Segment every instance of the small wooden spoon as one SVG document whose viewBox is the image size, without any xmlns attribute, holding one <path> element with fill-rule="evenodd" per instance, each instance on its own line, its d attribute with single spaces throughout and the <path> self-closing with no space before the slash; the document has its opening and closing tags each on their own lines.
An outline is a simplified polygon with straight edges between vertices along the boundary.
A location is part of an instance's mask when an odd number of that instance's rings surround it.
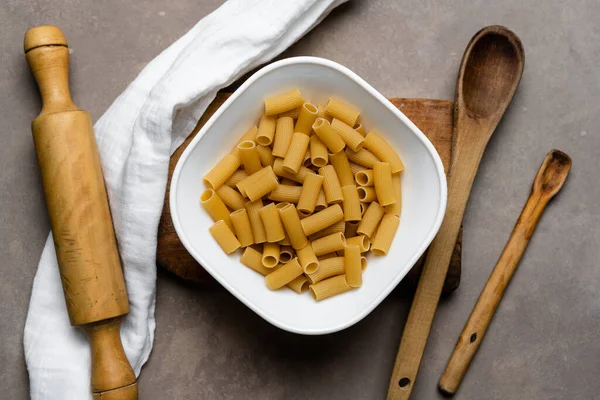
<svg viewBox="0 0 600 400">
<path fill-rule="evenodd" d="M 445 394 L 454 394 L 460 385 L 470 363 L 478 349 L 509 282 L 512 277 L 547 204 L 561 189 L 569 173 L 571 166 L 571 160 L 568 155 L 558 150 L 552 150 L 545 158 L 535 178 L 530 196 L 498 261 L 477 302 L 459 338 L 453 353 L 440 380 L 439 387 Z"/>
<path fill-rule="evenodd" d="M 429 248 L 427 256 L 402 337 L 388 390 L 388 399 L 408 399 L 411 393 L 434 317 L 473 181 L 486 146 L 497 125 L 511 101 L 520 81 L 524 66 L 524 51 L 520 40 L 512 31 L 500 26 L 489 26 L 478 32 L 470 41 L 465 51 L 458 75 L 455 105 L 455 143 L 448 185 L 448 201 L 445 218 L 437 235 Z"/>
</svg>

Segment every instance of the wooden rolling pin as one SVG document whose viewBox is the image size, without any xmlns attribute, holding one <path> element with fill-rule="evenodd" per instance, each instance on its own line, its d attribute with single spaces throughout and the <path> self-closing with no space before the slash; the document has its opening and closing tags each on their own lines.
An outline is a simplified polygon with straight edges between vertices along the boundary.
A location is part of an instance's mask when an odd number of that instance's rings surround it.
<svg viewBox="0 0 600 400">
<path fill-rule="evenodd" d="M 534 232 L 538 222 L 549 201 L 560 191 L 569 173 L 571 166 L 571 160 L 568 155 L 558 150 L 552 150 L 545 158 L 535 178 L 529 198 L 497 263 L 480 296 L 459 338 L 453 353 L 440 380 L 439 386 L 443 393 L 452 395 L 457 391 L 470 364 L 480 345 L 503 295 Z"/>
<path fill-rule="evenodd" d="M 58 27 L 42 26 L 28 30 L 23 41 L 27 61 L 39 87 L 43 104 L 40 115 L 32 122 L 32 131 L 38 158 L 67 308 L 71 324 L 83 328 L 90 341 L 92 362 L 91 389 L 95 400 L 126 400 L 137 399 L 137 386 L 136 377 L 123 350 L 120 334 L 121 317 L 130 311 L 96 143 L 90 115 L 76 106 L 71 99 L 68 83 L 69 69 L 69 52 L 66 39 Z"/>
</svg>

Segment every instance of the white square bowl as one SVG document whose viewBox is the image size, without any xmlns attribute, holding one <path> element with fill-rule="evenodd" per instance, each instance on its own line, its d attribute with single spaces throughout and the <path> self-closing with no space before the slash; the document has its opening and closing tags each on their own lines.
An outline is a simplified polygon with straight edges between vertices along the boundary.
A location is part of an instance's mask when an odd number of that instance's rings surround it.
<svg viewBox="0 0 600 400">
<path fill-rule="evenodd" d="M 371 312 L 400 282 L 427 248 L 440 227 L 446 207 L 446 179 L 442 163 L 432 144 L 416 126 L 383 96 L 353 72 L 334 62 L 325 59 L 310 57 L 299 57 L 282 60 L 266 66 L 252 76 L 216 111 L 183 153 L 174 171 L 170 193 L 171 214 L 177 234 L 187 250 L 215 279 L 241 301 L 266 320 L 279 328 L 295 333 L 316 335 L 336 332 L 355 324 Z M 286 288 L 276 291 L 268 290 L 262 276 L 239 263 L 240 250 L 229 257 L 223 252 L 208 231 L 213 222 L 199 204 L 200 193 L 205 189 L 202 178 L 231 149 L 242 134 L 257 122 L 264 109 L 263 99 L 298 87 L 305 98 L 316 104 L 325 104 L 329 97 L 337 97 L 361 111 L 361 121 L 368 130 L 376 130 L 387 139 L 400 155 L 405 165 L 402 179 L 403 205 L 400 225 L 388 255 L 384 257 L 369 255 L 368 266 L 363 275 L 363 287 L 317 303 L 308 293 L 300 295 Z"/>
</svg>

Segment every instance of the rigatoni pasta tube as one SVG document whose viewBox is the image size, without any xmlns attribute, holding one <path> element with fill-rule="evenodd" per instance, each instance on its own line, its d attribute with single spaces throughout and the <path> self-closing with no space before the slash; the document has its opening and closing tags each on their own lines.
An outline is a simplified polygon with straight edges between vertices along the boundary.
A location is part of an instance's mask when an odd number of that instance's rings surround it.
<svg viewBox="0 0 600 400">
<path fill-rule="evenodd" d="M 265 114 L 268 116 L 282 113 L 302 106 L 304 102 L 304 99 L 298 89 L 294 89 L 290 91 L 285 93 L 278 96 L 268 98 L 264 100 L 265 108 Z"/>
<path fill-rule="evenodd" d="M 368 168 L 372 168 L 375 163 L 381 161 L 371 152 L 364 147 L 356 152 L 346 149 L 346 154 L 349 160 L 350 161 L 356 164 L 358 164 Z"/>
<path fill-rule="evenodd" d="M 250 222 L 255 243 L 257 244 L 266 242 L 266 234 L 264 226 L 262 220 L 260 216 L 259 211 L 263 206 L 262 200 L 258 199 L 257 201 L 253 202 L 247 202 L 245 205 Z"/>
<path fill-rule="evenodd" d="M 308 244 L 308 241 L 305 234 L 299 217 L 296 209 L 293 204 L 289 204 L 279 209 L 279 212 L 281 220 L 284 226 L 293 248 L 297 250 L 302 248 Z"/>
<path fill-rule="evenodd" d="M 390 165 L 392 173 L 396 173 L 403 170 L 404 166 L 398 154 L 384 138 L 372 130 L 365 138 L 364 148 L 370 151 L 383 162 L 386 162 Z"/>
<path fill-rule="evenodd" d="M 266 146 L 270 145 L 272 142 L 274 137 L 277 121 L 276 116 L 271 116 L 263 115 L 260 120 L 258 128 L 258 132 L 255 140 L 259 145 Z"/>
<path fill-rule="evenodd" d="M 216 192 L 227 207 L 233 210 L 244 209 L 246 200 L 244 200 L 243 196 L 236 190 L 226 185 L 222 185 Z"/>
<path fill-rule="evenodd" d="M 355 185 L 348 185 L 342 187 L 343 199 L 343 203 L 344 221 L 360 221 L 362 216 L 359 198 L 357 188 Z"/>
<path fill-rule="evenodd" d="M 344 250 L 344 257 L 345 269 L 346 281 L 350 287 L 356 288 L 362 286 L 362 275 L 361 258 L 361 254 L 359 246 L 355 245 L 347 245 Z"/>
<path fill-rule="evenodd" d="M 234 229 L 234 231 L 240 243 L 241 247 L 246 247 L 254 244 L 254 239 L 250 222 L 247 212 L 246 208 L 241 208 L 231 213 L 230 216 Z"/>
<path fill-rule="evenodd" d="M 339 275 L 316 283 L 309 286 L 309 290 L 312 296 L 316 301 L 320 301 L 325 299 L 351 290 L 351 287 L 347 284 L 346 280 L 345 275 Z"/>
<path fill-rule="evenodd" d="M 309 136 L 299 132 L 295 132 L 292 136 L 292 140 L 289 147 L 283 162 L 283 168 L 285 172 L 296 174 L 300 171 L 299 170 L 303 163 L 305 154 L 308 148 L 310 139 Z"/>
<path fill-rule="evenodd" d="M 312 174 L 308 174 L 301 188 L 301 191 L 297 207 L 298 210 L 309 214 L 314 212 L 316 206 L 319 193 L 321 190 L 324 178 L 320 175 Z"/>
<path fill-rule="evenodd" d="M 315 122 L 312 127 L 315 132 L 331 153 L 336 153 L 343 150 L 345 146 L 345 142 L 333 129 L 328 121 L 322 118 L 318 118 Z"/>
<path fill-rule="evenodd" d="M 328 164 L 328 150 L 327 148 L 320 139 L 318 135 L 312 135 L 310 138 L 310 143 L 309 150 L 310 148 L 311 161 L 312 165 L 318 167 L 322 167 Z"/>
<path fill-rule="evenodd" d="M 240 158 L 245 171 L 249 175 L 253 174 L 259 171 L 262 167 L 259 155 L 256 146 L 255 142 L 251 141 L 243 141 L 237 146 L 240 151 Z"/>
<path fill-rule="evenodd" d="M 269 199 L 275 201 L 281 202 L 298 203 L 302 189 L 302 186 L 297 186 L 285 185 L 279 184 L 269 195 Z"/>
<path fill-rule="evenodd" d="M 324 259 L 319 259 L 319 268 L 314 272 L 306 275 L 311 284 L 317 283 L 325 279 L 329 278 L 333 276 L 340 275 L 345 273 L 344 257 L 335 256 Z"/>
<path fill-rule="evenodd" d="M 351 170 L 353 175 L 356 176 L 357 173 L 366 169 L 368 169 L 367 168 L 361 165 L 350 162 L 350 168 Z"/>
<path fill-rule="evenodd" d="M 305 178 L 307 174 L 315 174 L 312 170 L 303 166 L 301 166 L 296 174 L 285 171 L 283 167 L 283 159 L 279 158 L 276 158 L 273 167 L 274 174 L 280 177 L 292 180 L 299 183 L 303 183 Z"/>
<path fill-rule="evenodd" d="M 366 169 L 364 170 L 358 171 L 355 175 L 355 179 L 356 183 L 360 186 L 374 186 L 373 170 L 371 169 Z"/>
<path fill-rule="evenodd" d="M 237 170 L 226 180 L 225 185 L 226 185 L 233 188 L 237 188 L 237 183 L 243 181 L 246 177 L 247 179 L 248 175 L 244 170 L 240 169 L 238 170 Z"/>
<path fill-rule="evenodd" d="M 270 273 L 274 271 L 265 267 L 262 262 L 262 254 L 256 250 L 251 247 L 247 247 L 244 251 L 240 259 L 241 263 L 251 269 L 259 273 L 264 276 L 268 275 Z"/>
<path fill-rule="evenodd" d="M 247 131 L 242 136 L 236 143 L 231 152 L 231 154 L 238 158 L 239 158 L 239 151 L 238 146 L 241 142 L 246 141 L 254 141 L 258 132 L 258 127 L 254 126 Z"/>
<path fill-rule="evenodd" d="M 302 248 L 297 250 L 296 252 L 300 265 L 303 267 L 304 273 L 308 274 L 313 273 L 317 270 L 319 266 L 319 262 L 316 256 L 310 243 Z"/>
<path fill-rule="evenodd" d="M 346 238 L 346 244 L 347 246 L 351 245 L 355 245 L 359 247 L 361 253 L 364 253 L 370 250 L 370 239 L 365 235 L 359 235 L 350 238 Z"/>
<path fill-rule="evenodd" d="M 264 227 L 266 232 L 267 242 L 272 243 L 277 242 L 285 238 L 285 232 L 281 220 L 279 213 L 274 203 L 270 203 L 259 210 L 259 214 L 263 222 Z"/>
<path fill-rule="evenodd" d="M 277 243 L 265 243 L 263 247 L 262 262 L 263 266 L 270 269 L 273 268 L 279 264 L 280 254 L 280 245 Z"/>
<path fill-rule="evenodd" d="M 271 148 L 267 146 L 263 146 L 261 145 L 256 147 L 259 157 L 261 165 L 266 167 L 267 165 L 273 166 L 275 157 L 272 154 Z"/>
<path fill-rule="evenodd" d="M 324 190 L 326 199 L 328 204 L 332 204 L 341 203 L 343 199 L 340 183 L 334 168 L 332 165 L 327 165 L 324 167 L 319 168 L 319 175 L 323 176 L 324 179 L 323 184 L 323 190 Z"/>
<path fill-rule="evenodd" d="M 352 185 L 355 183 L 351 168 L 345 152 L 342 151 L 338 153 L 329 155 L 329 160 L 335 171 L 341 186 Z"/>
<path fill-rule="evenodd" d="M 320 256 L 329 253 L 344 249 L 346 244 L 345 238 L 343 233 L 339 232 L 321 238 L 311 242 L 311 245 L 315 255 Z"/>
<path fill-rule="evenodd" d="M 325 111 L 334 118 L 338 119 L 345 123 L 351 127 L 355 125 L 360 115 L 359 111 L 338 99 L 334 98 L 330 98 L 326 107 Z"/>
<path fill-rule="evenodd" d="M 200 203 L 214 221 L 222 220 L 231 228 L 233 227 L 231 221 L 229 214 L 231 214 L 220 197 L 215 191 L 211 189 L 206 189 L 201 195 L 200 199 Z"/>
<path fill-rule="evenodd" d="M 337 222 L 330 226 L 311 235 L 308 238 L 309 241 L 313 241 L 315 240 L 331 234 L 340 232 L 343 233 L 345 232 L 345 228 L 346 224 L 343 220 Z"/>
<path fill-rule="evenodd" d="M 357 229 L 357 233 L 366 235 L 367 237 L 372 238 L 375 231 L 380 222 L 384 215 L 384 211 L 383 207 L 376 202 L 372 202 L 367 209 Z"/>
<path fill-rule="evenodd" d="M 301 275 L 290 282 L 289 282 L 287 286 L 291 289 L 297 293 L 301 294 L 307 291 L 309 286 L 309 283 L 306 277 L 302 275 Z"/>
<path fill-rule="evenodd" d="M 373 239 L 371 246 L 371 251 L 377 255 L 387 255 L 399 225 L 399 217 L 393 214 L 385 214 Z"/>
<path fill-rule="evenodd" d="M 343 139 L 346 144 L 348 148 L 355 152 L 359 150 L 363 147 L 365 141 L 365 137 L 359 133 L 350 126 L 346 124 L 338 119 L 334 118 L 331 123 L 331 126 L 336 133 Z"/>
<path fill-rule="evenodd" d="M 265 279 L 267 286 L 270 290 L 276 290 L 286 285 L 292 281 L 299 276 L 303 274 L 303 269 L 299 263 L 297 258 L 296 258 L 278 268 L 266 276 Z"/>
<path fill-rule="evenodd" d="M 318 108 L 312 104 L 307 102 L 300 108 L 300 112 L 294 129 L 295 132 L 300 132 L 310 136 L 313 124 L 317 118 Z"/>
<path fill-rule="evenodd" d="M 323 188 L 321 188 L 318 195 L 316 204 L 315 209 L 315 211 L 320 211 L 324 210 L 328 206 L 327 202 Z"/>
<path fill-rule="evenodd" d="M 261 198 L 276 188 L 278 184 L 277 178 L 271 166 L 267 166 L 237 184 L 238 190 L 252 201 L 254 201 Z"/>
<path fill-rule="evenodd" d="M 301 107 L 296 107 L 298 108 L 295 108 L 279 114 L 278 116 L 279 118 L 288 117 L 294 119 L 292 120 L 296 120 L 298 118 L 300 111 Z M 293 126 L 292 129 L 293 131 Z"/>
<path fill-rule="evenodd" d="M 310 235 L 326 228 L 330 226 L 343 219 L 343 212 L 341 208 L 337 203 L 319 212 L 309 216 L 305 218 L 300 221 L 305 235 Z"/>
<path fill-rule="evenodd" d="M 385 206 L 395 203 L 396 199 L 393 186 L 391 168 L 389 164 L 384 162 L 379 162 L 374 165 L 373 169 L 374 185 L 378 201 L 380 205 Z"/>
<path fill-rule="evenodd" d="M 291 246 L 287 246 L 281 245 L 280 248 L 280 255 L 279 262 L 284 264 L 290 261 L 294 258 L 294 256 L 295 252 Z"/>
<path fill-rule="evenodd" d="M 309 168 L 312 166 L 312 162 L 310 152 L 310 139 L 309 142 L 309 147 L 306 152 L 304 158 L 302 165 L 305 167 Z"/>
<path fill-rule="evenodd" d="M 226 254 L 230 254 L 239 248 L 240 248 L 240 243 L 233 233 L 231 229 L 223 220 L 219 220 L 213 225 L 209 229 L 209 231 L 213 237 L 217 242 L 222 249 Z"/>
<path fill-rule="evenodd" d="M 203 179 L 205 184 L 210 188 L 216 190 L 228 180 L 240 166 L 241 162 L 239 158 L 231 154 L 227 154 L 223 159 L 221 159 L 217 165 L 206 174 L 204 175 Z"/>
<path fill-rule="evenodd" d="M 294 125 L 292 117 L 280 117 L 277 121 L 275 134 L 273 144 L 272 155 L 278 157 L 284 158 L 287 153 L 292 138 Z"/>
<path fill-rule="evenodd" d="M 377 200 L 377 198 L 376 191 L 374 187 L 365 187 L 361 186 L 356 190 L 358 190 L 359 200 L 362 202 L 372 202 Z"/>
<path fill-rule="evenodd" d="M 401 182 L 401 178 L 399 173 L 395 174 L 394 173 L 392 177 L 394 193 L 396 201 L 394 203 L 384 207 L 386 213 L 392 214 L 400 216 L 402 207 L 402 195 Z"/>
<path fill-rule="evenodd" d="M 364 126 L 360 123 L 356 123 L 353 127 L 354 131 L 355 130 L 364 137 L 365 135 L 365 130 Z"/>
</svg>

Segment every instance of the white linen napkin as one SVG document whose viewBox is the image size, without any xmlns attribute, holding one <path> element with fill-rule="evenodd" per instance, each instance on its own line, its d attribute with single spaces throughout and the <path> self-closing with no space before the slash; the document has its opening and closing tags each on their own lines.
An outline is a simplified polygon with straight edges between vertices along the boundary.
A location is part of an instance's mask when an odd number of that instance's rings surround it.
<svg viewBox="0 0 600 400">
<path fill-rule="evenodd" d="M 227 86 L 247 72 L 278 55 L 316 25 L 334 8 L 347 0 L 229 0 L 194 26 L 189 32 L 152 60 L 131 85 L 122 93 L 94 126 L 130 301 L 130 312 L 123 321 L 121 332 L 124 348 L 137 376 L 151 353 L 155 326 L 156 262 L 157 228 L 162 209 L 167 179 L 169 157 L 191 131 L 220 88 Z M 90 352 L 87 340 L 80 330 L 70 326 L 62 290 L 51 234 L 45 245 L 34 281 L 24 334 L 24 351 L 30 378 L 31 399 L 72 400 L 90 399 Z"/>
</svg>

